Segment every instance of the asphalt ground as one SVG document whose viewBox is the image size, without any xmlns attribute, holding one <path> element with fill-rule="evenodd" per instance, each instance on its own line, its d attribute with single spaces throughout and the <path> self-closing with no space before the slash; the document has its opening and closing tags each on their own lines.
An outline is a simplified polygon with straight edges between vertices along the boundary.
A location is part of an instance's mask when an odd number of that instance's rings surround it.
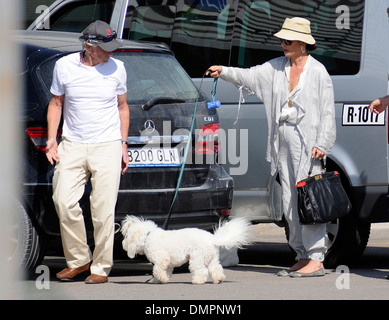
<svg viewBox="0 0 389 320">
<path fill-rule="evenodd" d="M 293 255 L 287 244 L 283 229 L 273 225 L 262 224 L 257 226 L 258 238 L 255 244 L 239 252 L 239 265 L 224 268 L 226 279 L 222 284 L 216 285 L 209 282 L 203 285 L 192 285 L 190 272 L 185 267 L 176 269 L 167 285 L 150 284 L 146 282 L 151 278 L 152 265 L 146 261 L 125 259 L 116 261 L 106 284 L 88 285 L 83 282 L 86 276 L 81 276 L 74 281 L 64 282 L 56 280 L 55 274 L 66 266 L 63 257 L 46 257 L 42 264 L 44 269 L 28 278 L 18 282 L 19 294 L 15 299 L 40 300 L 126 300 L 139 301 L 135 305 L 142 309 L 149 308 L 154 301 L 164 301 L 168 303 L 180 301 L 215 301 L 286 300 L 389 300 L 389 280 L 384 279 L 389 272 L 389 224 L 373 224 L 369 244 L 361 260 L 354 267 L 342 266 L 337 269 L 327 269 L 325 277 L 298 279 L 276 276 L 276 272 L 293 264 Z"/>
</svg>

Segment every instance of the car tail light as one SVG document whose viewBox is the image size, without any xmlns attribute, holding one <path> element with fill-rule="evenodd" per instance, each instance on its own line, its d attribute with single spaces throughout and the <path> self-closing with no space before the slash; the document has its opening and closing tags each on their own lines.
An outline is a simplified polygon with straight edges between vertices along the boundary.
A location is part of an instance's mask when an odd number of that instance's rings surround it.
<svg viewBox="0 0 389 320">
<path fill-rule="evenodd" d="M 219 149 L 219 131 L 220 127 L 218 122 L 213 124 L 208 124 L 204 126 L 200 132 L 198 140 L 195 147 L 195 152 L 198 154 L 213 154 L 218 153 Z"/>
<path fill-rule="evenodd" d="M 221 215 L 224 216 L 229 216 L 231 211 L 231 209 L 222 209 L 221 211 Z"/>
<path fill-rule="evenodd" d="M 45 152 L 45 149 L 48 136 L 48 131 L 47 127 L 27 127 L 27 132 L 30 138 L 33 142 L 37 149 L 38 149 L 43 152 Z M 62 135 L 62 131 L 57 132 L 59 139 Z"/>
</svg>

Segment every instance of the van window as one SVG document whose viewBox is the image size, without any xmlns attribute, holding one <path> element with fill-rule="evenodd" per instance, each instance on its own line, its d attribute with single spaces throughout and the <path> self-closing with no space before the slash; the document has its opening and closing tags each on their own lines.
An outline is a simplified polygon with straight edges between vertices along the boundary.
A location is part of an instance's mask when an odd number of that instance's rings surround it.
<svg viewBox="0 0 389 320">
<path fill-rule="evenodd" d="M 161 41 L 170 45 L 173 27 L 177 11 L 177 7 L 176 3 L 182 0 L 156 0 L 152 1 L 146 0 L 130 0 L 127 10 L 123 32 L 123 38 L 125 39 L 149 41 L 157 42 Z"/>
<path fill-rule="evenodd" d="M 279 40 L 273 36 L 279 31 L 285 18 L 297 16 L 304 17 L 311 21 L 312 32 L 317 42 L 317 49 L 311 54 L 325 65 L 331 75 L 350 75 L 358 73 L 360 65 L 364 5 L 364 1 L 348 0 L 318 1 L 276 0 L 262 1 L 240 0 L 207 1 L 203 0 L 153 0 L 153 6 L 149 6 L 147 0 L 140 0 L 137 7 L 133 6 L 130 0 L 124 32 L 124 37 L 137 40 L 160 41 L 167 43 L 171 48 L 180 62 L 191 77 L 201 77 L 208 66 L 215 64 L 228 65 L 242 67 L 249 67 L 283 55 Z"/>
<path fill-rule="evenodd" d="M 235 11 L 233 7 L 233 1 L 221 1 L 210 4 L 206 1 L 188 1 L 188 4 L 184 5 L 178 13 L 174 26 L 171 47 L 177 58 L 183 66 L 192 77 L 200 77 L 211 64 L 221 64 L 228 65 L 229 63 L 232 36 L 233 32 Z"/>
<path fill-rule="evenodd" d="M 311 21 L 312 34 L 316 40 L 317 49 L 311 54 L 325 65 L 331 75 L 347 75 L 359 73 L 360 63 L 364 5 L 364 1 L 298 1 L 294 0 L 284 1 L 277 0 L 265 1 L 256 1 L 240 0 L 237 12 L 237 18 L 235 23 L 232 47 L 231 66 L 246 67 L 262 63 L 283 54 L 279 40 L 273 35 L 280 30 L 286 17 L 303 16 Z"/>
<path fill-rule="evenodd" d="M 129 32 L 129 38 L 133 40 L 138 40 L 160 42 L 170 43 L 176 14 L 176 6 L 170 6 L 162 5 L 160 6 L 142 6 L 135 8 L 132 14 L 132 18 L 130 23 L 130 27 L 127 32 Z"/>
<path fill-rule="evenodd" d="M 53 31 L 81 32 L 92 22 L 96 20 L 101 20 L 109 23 L 111 18 L 112 13 L 115 2 L 115 0 L 97 0 L 92 3 L 89 1 L 84 1 L 76 2 L 67 6 L 64 6 L 62 10 L 58 10 L 50 20 L 54 22 L 50 25 L 50 30 Z"/>
</svg>

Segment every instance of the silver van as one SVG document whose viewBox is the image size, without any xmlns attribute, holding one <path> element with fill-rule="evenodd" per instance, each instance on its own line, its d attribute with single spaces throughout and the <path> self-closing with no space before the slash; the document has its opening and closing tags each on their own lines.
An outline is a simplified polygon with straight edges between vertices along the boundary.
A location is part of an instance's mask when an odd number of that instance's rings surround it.
<svg viewBox="0 0 389 320">
<path fill-rule="evenodd" d="M 335 90 L 337 130 L 337 142 L 327 162 L 327 170 L 336 170 L 341 173 L 344 186 L 353 204 L 353 214 L 328 224 L 328 239 L 330 243 L 326 259 L 327 267 L 350 263 L 362 254 L 368 242 L 371 222 L 389 222 L 388 201 L 389 172 L 388 153 L 388 126 L 386 112 L 379 115 L 371 114 L 368 109 L 369 103 L 376 98 L 386 95 L 388 90 L 389 48 L 388 0 L 337 0 L 325 1 L 271 0 L 265 1 L 237 0 L 210 1 L 200 0 L 155 0 L 151 6 L 147 0 L 107 1 L 56 1 L 28 29 L 80 32 L 84 26 L 75 29 L 76 23 L 92 17 L 106 19 L 109 10 L 109 22 L 122 38 L 143 41 L 163 42 L 169 45 L 177 59 L 206 94 L 210 94 L 213 88 L 213 79 L 201 79 L 209 65 L 217 64 L 241 67 L 249 67 L 282 55 L 281 47 L 273 34 L 278 31 L 286 17 L 300 16 L 310 19 L 318 48 L 312 55 L 324 64 L 332 77 Z M 218 109 L 220 120 L 221 156 L 219 160 L 234 179 L 234 197 L 231 215 L 249 217 L 255 223 L 274 223 L 284 227 L 283 214 L 281 210 L 281 187 L 276 176 L 270 176 L 270 166 L 265 159 L 267 130 L 265 111 L 256 97 L 239 92 L 235 86 L 220 80 L 217 85 L 216 97 L 223 105 Z M 81 6 L 89 8 L 89 13 L 81 13 Z"/>
</svg>

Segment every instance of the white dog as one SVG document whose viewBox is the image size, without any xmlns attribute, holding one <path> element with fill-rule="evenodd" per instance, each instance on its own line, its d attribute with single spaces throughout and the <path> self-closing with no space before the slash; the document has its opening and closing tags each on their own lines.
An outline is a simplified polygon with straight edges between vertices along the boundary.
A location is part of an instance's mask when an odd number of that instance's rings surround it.
<svg viewBox="0 0 389 320">
<path fill-rule="evenodd" d="M 145 220 L 134 216 L 127 216 L 122 223 L 122 233 L 124 237 L 122 244 L 127 253 L 130 258 L 134 258 L 136 254 L 144 254 L 153 265 L 153 276 L 152 283 L 168 283 L 170 277 L 174 268 L 180 266 L 189 261 L 189 269 L 192 274 L 192 284 L 203 284 L 208 280 L 208 272 L 212 279 L 213 283 L 221 283 L 225 278 L 222 267 L 219 261 L 219 247 L 224 247 L 228 249 L 236 247 L 241 248 L 251 242 L 253 228 L 250 222 L 242 218 L 235 218 L 228 222 L 219 224 L 219 227 L 212 233 L 195 228 L 189 228 L 167 231 L 160 228 L 152 221 Z"/>
</svg>

